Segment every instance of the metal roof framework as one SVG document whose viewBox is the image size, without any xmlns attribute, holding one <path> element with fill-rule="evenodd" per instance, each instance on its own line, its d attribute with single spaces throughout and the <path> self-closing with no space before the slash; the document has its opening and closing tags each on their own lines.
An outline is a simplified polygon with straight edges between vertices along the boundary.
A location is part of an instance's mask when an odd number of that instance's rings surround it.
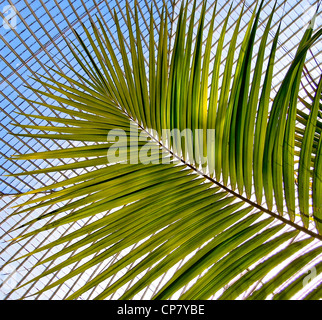
<svg viewBox="0 0 322 320">
<path fill-rule="evenodd" d="M 45 122 L 23 117 L 15 112 L 30 114 L 60 116 L 58 113 L 49 113 L 39 106 L 25 101 L 19 98 L 21 96 L 43 102 L 47 99 L 39 95 L 35 96 L 25 86 L 39 87 L 37 83 L 29 77 L 40 78 L 39 74 L 53 77 L 46 67 L 50 66 L 68 74 L 68 65 L 77 68 L 77 63 L 68 50 L 64 38 L 74 40 L 73 27 L 82 35 L 81 23 L 89 26 L 90 21 L 100 17 L 104 19 L 105 25 L 116 51 L 119 50 L 115 35 L 115 28 L 112 17 L 114 10 L 122 20 L 121 28 L 125 30 L 125 0 L 80 0 L 76 1 L 64 0 L 45 1 L 41 0 L 28 1 L 24 0 L 15 1 L 7 0 L 0 4 L 0 20 L 4 21 L 0 29 L 0 89 L 1 120 L 0 135 L 1 146 L 0 251 L 0 266 L 10 259 L 14 259 L 33 250 L 38 247 L 87 224 L 100 217 L 94 217 L 52 230 L 46 234 L 40 234 L 18 243 L 7 241 L 14 237 L 34 229 L 34 225 L 26 228 L 12 231 L 24 222 L 39 215 L 36 209 L 23 216 L 11 215 L 17 211 L 13 206 L 22 203 L 31 198 L 37 198 L 39 194 L 29 196 L 15 197 L 23 192 L 56 182 L 86 172 L 86 169 L 72 170 L 57 174 L 50 173 L 34 176 L 6 177 L 2 175 L 31 170 L 72 162 L 76 160 L 59 159 L 53 163 L 47 160 L 27 161 L 15 161 L 5 158 L 11 155 L 56 149 L 75 145 L 75 142 L 68 141 L 63 144 L 42 139 L 19 138 L 11 133 L 23 133 L 15 124 L 31 124 L 44 125 Z M 15 262 L 10 266 L 0 271 L 0 279 L 5 285 L 0 286 L 0 299 L 64 299 L 89 280 L 122 256 L 122 252 L 67 282 L 40 295 L 29 296 L 77 267 L 77 263 L 33 283 L 14 292 L 9 289 L 18 285 L 60 262 L 55 260 L 44 266 L 33 267 L 39 257 L 48 256 L 49 251 L 45 251 Z M 277 60 L 278 70 L 274 70 L 276 81 L 272 90 L 276 92 L 293 58 L 306 25 L 313 13 L 319 1 L 278 1 L 269 39 L 268 46 L 272 43 L 274 32 L 283 17 Z M 321 47 L 317 45 L 311 48 L 305 64 L 309 75 L 303 80 L 301 94 L 302 98 L 307 98 L 307 92 L 312 93 L 313 89 L 310 77 L 317 81 L 321 73 L 322 52 Z M 224 49 L 224 58 L 229 46 L 229 35 L 232 31 L 243 4 L 245 8 L 240 30 L 239 45 L 248 20 L 254 9 L 256 1 L 233 1 L 232 13 L 228 26 Z M 152 4 L 156 18 L 155 31 L 159 28 L 158 21 L 162 5 L 167 4 L 169 25 L 173 39 L 181 1 L 173 0 L 153 0 Z M 224 20 L 232 1 L 218 2 L 216 14 L 216 27 L 213 39 L 213 59 L 218 37 Z M 140 22 L 146 48 L 148 41 L 148 21 L 151 3 L 146 0 L 139 0 L 137 6 L 140 16 Z M 135 297 L 141 299 L 149 299 L 170 274 L 184 262 L 181 262 Z M 79 299 L 91 299 L 122 274 L 123 270 L 114 277 L 92 289 Z M 267 0 L 264 5 L 259 28 L 263 32 L 269 15 L 276 1 Z M 16 28 L 6 28 L 8 13 L 6 6 L 12 6 L 16 14 Z M 205 29 L 207 29 L 215 2 L 208 1 Z M 322 26 L 321 12 L 316 18 L 316 28 Z M 121 289 L 108 298 L 117 299 L 122 293 Z M 131 3 L 131 15 L 134 15 L 134 4 Z M 255 53 L 260 41 L 260 37 L 256 40 Z M 197 9 L 201 10 L 201 1 L 197 1 Z M 48 211 L 54 209 L 54 206 L 44 209 Z M 129 49 L 129 41 L 126 37 L 126 44 Z M 59 249 L 50 250 L 51 254 Z M 189 1 L 190 8 L 193 1 Z"/>
</svg>

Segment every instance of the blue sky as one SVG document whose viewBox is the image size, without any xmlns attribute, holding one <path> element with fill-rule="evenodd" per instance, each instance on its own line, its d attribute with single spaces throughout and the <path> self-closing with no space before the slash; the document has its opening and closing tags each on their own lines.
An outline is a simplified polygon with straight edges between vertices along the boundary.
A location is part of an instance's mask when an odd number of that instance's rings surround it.
<svg viewBox="0 0 322 320">
<path fill-rule="evenodd" d="M 32 169 L 37 167 L 29 162 L 15 163 L 4 158 L 18 152 L 22 153 L 46 150 L 46 148 L 58 148 L 60 144 L 51 141 L 22 138 L 17 138 L 10 135 L 8 131 L 16 133 L 23 132 L 21 129 L 9 124 L 16 121 L 20 123 L 29 124 L 31 120 L 13 113 L 19 109 L 26 113 L 43 114 L 50 115 L 51 113 L 45 108 L 38 105 L 32 105 L 20 99 L 18 95 L 23 95 L 27 98 L 41 101 L 40 97 L 36 96 L 23 86 L 27 84 L 37 88 L 41 86 L 28 78 L 34 71 L 48 76 L 45 66 L 60 68 L 64 72 L 71 73 L 63 64 L 65 57 L 69 60 L 72 66 L 77 68 L 75 60 L 69 52 L 60 33 L 64 32 L 67 38 L 74 42 L 75 38 L 69 27 L 73 27 L 83 35 L 78 19 L 82 20 L 86 27 L 90 27 L 87 10 L 95 20 L 95 15 L 100 11 L 111 31 L 112 35 L 116 33 L 110 10 L 116 9 L 121 18 L 120 9 L 124 10 L 125 2 L 105 1 L 86 1 L 86 9 L 80 1 L 73 2 L 73 7 L 65 0 L 60 0 L 56 5 L 54 1 L 46 1 L 43 6 L 41 1 L 30 1 L 28 7 L 24 1 L 15 1 L 14 5 L 18 12 L 15 30 L 5 29 L 1 23 L 0 32 L 0 50 L 1 54 L 0 81 L 1 95 L 0 100 L 2 109 L 1 116 L 0 139 L 2 156 L 0 175 L 21 171 L 21 169 Z M 285 71 L 280 72 L 290 61 L 296 50 L 295 46 L 304 30 L 302 18 L 292 24 L 305 9 L 310 14 L 318 1 L 306 0 L 301 2 L 295 1 L 287 1 L 284 7 L 284 1 L 278 1 L 278 8 L 273 21 L 273 25 L 270 42 L 277 28 L 277 24 L 281 16 L 286 13 L 283 21 L 284 29 L 280 37 L 280 48 L 276 57 L 282 61 L 276 67 L 276 72 L 281 74 L 275 79 L 282 79 Z M 27 190 L 39 184 L 33 177 L 26 178 L 22 181 L 16 178 L 2 177 L 1 186 L 1 191 L 5 193 L 14 193 Z M 229 3 L 220 1 L 217 8 L 218 14 L 216 21 L 220 25 L 228 11 Z M 148 35 L 142 16 L 148 18 L 148 8 L 142 1 L 140 22 L 144 36 Z M 266 1 L 266 6 L 261 17 L 264 23 L 259 32 L 259 37 L 264 28 L 266 19 L 273 5 L 273 1 Z M 241 28 L 246 24 L 254 5 L 254 1 L 246 1 L 246 7 L 250 8 L 244 16 Z M 240 12 L 236 10 L 232 14 L 230 21 L 233 23 Z M 217 41 L 221 27 L 215 30 L 213 40 Z M 51 165 L 45 161 L 38 161 L 37 165 L 41 167 Z M 227 33 L 225 42 L 229 44 L 229 37 L 234 29 L 230 29 Z M 5 1 L 0 6 L 1 13 L 9 2 Z M 321 27 L 321 16 L 319 14 L 316 25 Z M 125 23 L 121 23 L 122 29 L 126 35 Z M 319 51 L 316 60 L 322 61 Z M 162 2 L 157 0 L 155 4 L 160 7 Z M 208 6 L 214 7 L 212 1 L 208 1 Z M 318 50 L 315 46 L 312 50 L 317 54 Z M 35 121 L 37 123 L 44 125 L 44 121 Z M 211 17 L 212 10 L 210 10 L 207 19 Z M 177 6 L 174 13 L 178 13 L 179 5 Z M 245 29 L 240 34 L 240 40 Z M 158 12 L 154 10 L 156 17 Z M 0 19 L 2 23 L 3 13 Z M 99 11 L 95 7 L 96 3 Z M 307 14 L 303 17 L 307 19 Z"/>
</svg>

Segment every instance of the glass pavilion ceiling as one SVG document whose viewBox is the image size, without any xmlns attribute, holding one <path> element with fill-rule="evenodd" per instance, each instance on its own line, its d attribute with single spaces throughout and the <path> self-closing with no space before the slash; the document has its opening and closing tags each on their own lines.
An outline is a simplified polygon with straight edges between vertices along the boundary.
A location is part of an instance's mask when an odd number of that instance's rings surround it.
<svg viewBox="0 0 322 320">
<path fill-rule="evenodd" d="M 64 38 L 74 41 L 73 28 L 84 36 L 81 23 L 90 28 L 90 20 L 103 19 L 117 53 L 118 47 L 115 41 L 115 28 L 112 16 L 115 9 L 119 18 L 125 17 L 125 1 L 88 0 L 12 1 L 1 1 L 0 6 L 0 17 L 1 23 L 7 17 L 6 6 L 14 6 L 16 13 L 16 29 L 5 28 L 5 22 L 0 24 L 0 94 L 1 117 L 0 137 L 1 141 L 0 234 L 0 266 L 12 257 L 17 257 L 30 251 L 39 246 L 89 222 L 89 220 L 78 222 L 47 234 L 42 234 L 20 243 L 11 243 L 5 241 L 25 231 L 15 231 L 9 236 L 8 231 L 18 226 L 21 222 L 37 216 L 39 212 L 30 212 L 29 216 L 22 219 L 20 216 L 8 217 L 15 211 L 10 207 L 26 201 L 27 197 L 15 198 L 14 195 L 73 176 L 83 171 L 77 170 L 54 174 L 53 173 L 34 176 L 11 178 L 2 175 L 67 163 L 66 159 L 53 162 L 46 160 L 12 162 L 5 157 L 16 154 L 57 149 L 76 144 L 68 141 L 64 143 L 17 137 L 10 134 L 23 132 L 15 124 L 36 124 L 45 125 L 44 121 L 25 118 L 17 113 L 54 115 L 38 105 L 34 105 L 22 100 L 19 96 L 39 101 L 47 101 L 44 97 L 37 96 L 29 91 L 24 85 L 39 86 L 30 77 L 38 78 L 38 74 L 50 76 L 47 67 L 52 67 L 68 74 L 68 66 L 77 64 L 65 43 Z M 294 0 L 278 1 L 268 42 L 271 43 L 280 20 L 284 15 L 279 42 L 279 49 L 276 58 L 278 62 L 274 71 L 276 75 L 273 91 L 277 90 L 294 55 L 307 23 L 314 12 L 319 1 L 308 0 L 298 1 Z M 71 282 L 32 298 L 49 299 L 62 299 L 79 288 L 84 283 L 105 268 L 115 259 L 119 259 L 121 254 L 87 271 Z M 159 17 L 163 3 L 167 5 L 169 26 L 172 30 L 171 37 L 173 38 L 181 1 L 171 0 L 152 0 L 153 10 L 156 19 L 155 30 L 158 30 Z M 27 296 L 42 288 L 48 283 L 60 277 L 70 270 L 63 270 L 54 275 L 38 281 L 10 295 L 5 287 L 0 287 L 0 299 L 14 299 Z M 243 1 L 234 0 L 227 33 L 231 33 L 244 1 L 245 10 L 241 25 L 240 43 L 247 22 L 254 9 L 256 1 L 249 0 Z M 311 77 L 316 81 L 321 73 L 322 59 L 321 44 L 316 44 L 310 51 L 307 57 L 306 68 Z M 25 279 L 30 279 L 42 270 L 30 271 L 37 259 L 37 255 L 20 261 L 14 264 L 15 279 L 18 283 Z M 138 0 L 141 29 L 147 43 L 148 41 L 148 20 L 152 1 Z M 213 44 L 214 50 L 224 20 L 232 1 L 218 1 L 217 8 L 216 23 L 218 27 L 215 31 Z M 276 1 L 266 0 L 261 16 L 259 36 L 264 29 L 269 15 Z M 137 298 L 148 299 L 164 279 L 159 279 Z M 90 300 L 95 290 L 99 293 L 104 287 L 104 282 L 83 297 Z M 215 4 L 209 0 L 206 21 L 209 21 Z M 310 94 L 313 90 L 307 78 L 303 80 L 303 85 Z M 322 27 L 321 8 L 316 20 L 315 28 Z M 127 40 L 125 24 L 122 19 L 121 27 Z M 229 49 L 229 34 L 225 41 L 225 50 Z M 303 98 L 307 97 L 306 91 L 301 90 L 300 94 Z M 201 1 L 197 0 L 199 13 L 201 8 Z M 130 5 L 134 14 L 134 4 L 131 0 Z M 255 53 L 258 48 L 259 38 L 256 43 Z M 0 270 L 0 281 L 4 274 Z M 109 298 L 116 299 L 118 294 Z M 40 257 L 49 253 L 43 252 Z M 76 268 L 73 264 L 71 269 Z"/>
</svg>

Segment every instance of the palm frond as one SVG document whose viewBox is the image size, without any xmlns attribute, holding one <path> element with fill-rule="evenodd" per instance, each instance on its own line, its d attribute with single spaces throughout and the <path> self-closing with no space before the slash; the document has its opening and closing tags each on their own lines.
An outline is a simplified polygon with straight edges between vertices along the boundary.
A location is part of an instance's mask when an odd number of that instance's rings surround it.
<svg viewBox="0 0 322 320">
<path fill-rule="evenodd" d="M 237 62 L 234 67 L 237 40 L 244 7 L 241 12 L 232 35 L 221 82 L 219 73 L 230 10 L 222 27 L 212 68 L 210 64 L 213 30 L 216 25 L 216 4 L 210 20 L 208 34 L 204 35 L 206 3 L 202 3 L 195 38 L 194 33 L 196 6 L 194 2 L 189 23 L 187 19 L 188 6 L 183 4 L 179 12 L 173 48 L 170 44 L 166 6 L 161 13 L 159 31 L 155 38 L 153 10 L 151 5 L 149 49 L 144 54 L 137 7 L 132 22 L 130 6 L 126 5 L 126 21 L 130 42 L 130 53 L 126 49 L 118 15 L 114 14 L 121 59 L 117 58 L 100 16 L 92 25 L 93 35 L 84 27 L 86 41 L 74 31 L 79 43 L 67 43 L 87 78 L 81 77 L 74 68 L 74 78 L 52 70 L 71 85 L 46 77 L 39 81 L 44 89 L 28 88 L 34 92 L 62 103 L 66 109 L 47 103 L 32 102 L 68 115 L 73 115 L 75 119 L 40 116 L 34 117 L 60 124 L 49 126 L 21 125 L 22 128 L 45 131 L 50 133 L 20 134 L 26 137 L 90 142 L 91 145 L 15 156 L 16 160 L 71 158 L 83 161 L 29 172 L 33 174 L 56 171 L 61 172 L 73 168 L 94 167 L 93 171 L 26 193 L 31 194 L 51 190 L 58 190 L 47 195 L 24 202 L 18 214 L 56 204 L 63 205 L 23 224 L 21 228 L 52 217 L 56 219 L 15 239 L 20 241 L 48 230 L 112 210 L 108 214 L 81 228 L 37 249 L 21 258 L 70 242 L 65 248 L 38 262 L 34 267 L 62 257 L 61 262 L 27 282 L 23 286 L 85 259 L 84 263 L 39 291 L 39 294 L 63 283 L 120 252 L 125 254 L 67 298 L 75 299 L 126 268 L 126 272 L 97 295 L 95 299 L 103 299 L 130 283 L 120 299 L 130 299 L 183 260 L 176 272 L 155 292 L 154 299 L 167 299 L 184 287 L 190 286 L 179 299 L 207 299 L 216 294 L 222 299 L 236 299 L 275 268 L 279 268 L 278 274 L 249 295 L 249 299 L 264 299 L 273 294 L 275 299 L 290 298 L 302 288 L 300 280 L 286 281 L 296 275 L 302 280 L 306 266 L 322 253 L 322 178 L 321 105 L 322 77 L 315 87 L 315 95 L 310 103 L 302 101 L 308 110 L 307 114 L 298 108 L 298 94 L 307 51 L 321 38 L 322 29 L 314 31 L 310 26 L 303 36 L 295 56 L 274 98 L 271 91 L 280 26 L 277 30 L 271 48 L 266 49 L 275 7 L 271 12 L 259 46 L 254 72 L 251 71 L 255 41 L 263 5 L 263 0 L 252 15 L 242 41 Z M 298 187 L 295 183 L 295 163 L 299 155 Z M 320 287 L 311 291 L 307 297 L 321 297 Z M 263 76 L 265 50 L 269 51 L 268 64 Z M 64 254 L 77 251 L 71 258 L 64 260 Z M 296 119 L 304 125 L 304 129 L 296 126 Z M 309 206 L 312 193 L 313 211 Z M 314 226 L 308 222 L 314 217 Z"/>
</svg>

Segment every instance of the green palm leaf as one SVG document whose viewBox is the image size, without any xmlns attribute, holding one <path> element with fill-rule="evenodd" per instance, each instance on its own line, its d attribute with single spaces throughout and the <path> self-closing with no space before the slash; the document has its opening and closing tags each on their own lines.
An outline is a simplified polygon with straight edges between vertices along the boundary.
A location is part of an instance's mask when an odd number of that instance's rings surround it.
<svg viewBox="0 0 322 320">
<path fill-rule="evenodd" d="M 207 299 L 219 293 L 220 299 L 236 299 L 275 268 L 279 268 L 279 276 L 267 281 L 250 295 L 249 299 L 265 299 L 282 286 L 275 299 L 290 298 L 302 289 L 299 281 L 286 282 L 296 274 L 302 279 L 305 275 L 305 266 L 322 253 L 322 179 L 321 102 L 322 81 L 316 84 L 312 104 L 302 101 L 309 111 L 299 111 L 297 99 L 307 51 L 321 38 L 322 30 L 307 29 L 301 41 L 294 59 L 275 97 L 270 96 L 280 27 L 277 31 L 271 48 L 266 48 L 275 6 L 271 13 L 261 41 L 253 74 L 251 70 L 254 45 L 263 4 L 263 0 L 252 15 L 242 42 L 235 70 L 233 66 L 239 29 L 244 9 L 237 20 L 225 62 L 221 85 L 219 73 L 230 10 L 223 24 L 215 54 L 210 85 L 209 76 L 213 30 L 216 26 L 216 4 L 205 36 L 206 2 L 202 3 L 195 38 L 193 34 L 197 7 L 195 2 L 188 22 L 188 5 L 182 4 L 178 18 L 174 46 L 170 46 L 166 6 L 160 15 L 159 33 L 155 34 L 152 5 L 149 30 L 150 38 L 148 43 L 143 44 L 136 5 L 132 22 L 130 6 L 126 5 L 126 20 L 130 44 L 128 53 L 124 44 L 124 36 L 118 16 L 114 14 L 121 59 L 118 60 L 101 19 L 92 24 L 93 37 L 84 25 L 85 40 L 75 33 L 79 43 L 68 43 L 79 65 L 88 77 L 81 77 L 75 69 L 73 78 L 54 70 L 68 84 L 46 77 L 38 81 L 45 89 L 28 88 L 34 92 L 66 105 L 66 109 L 45 103 L 38 103 L 44 107 L 66 114 L 67 118 L 34 116 L 58 125 L 44 126 L 21 125 L 22 128 L 46 132 L 19 134 L 27 137 L 92 142 L 86 146 L 14 156 L 16 160 L 67 158 L 82 160 L 70 164 L 32 171 L 23 175 L 92 167 L 90 172 L 26 193 L 31 194 L 53 190 L 57 191 L 24 202 L 18 214 L 59 204 L 63 205 L 23 224 L 20 228 L 42 221 L 47 221 L 44 225 L 21 235 L 14 241 L 21 241 L 38 234 L 89 217 L 98 217 L 95 221 L 31 252 L 18 259 L 67 243 L 63 249 L 39 261 L 35 267 L 56 259 L 62 261 L 21 286 L 47 276 L 76 262 L 85 261 L 69 273 L 40 290 L 38 294 L 57 286 L 121 252 L 122 256 L 67 298 L 75 299 L 126 268 L 125 273 L 98 294 L 95 299 L 103 299 L 129 284 L 121 299 L 131 299 L 182 261 L 175 273 L 154 294 L 153 299 L 168 299 L 190 284 L 190 288 L 180 295 L 180 299 Z M 262 77 L 265 51 L 269 52 L 267 70 Z M 295 164 L 299 155 L 298 188 L 295 184 Z M 306 298 L 320 297 L 320 287 L 311 292 Z M 71 258 L 64 260 L 64 254 L 78 251 Z M 309 204 L 311 194 L 314 209 L 310 213 Z M 305 125 L 305 130 L 296 126 L 296 120 Z M 313 241 L 316 247 L 308 252 L 308 247 Z M 309 225 L 311 215 L 316 225 Z M 254 190 L 257 203 L 252 197 Z"/>
</svg>

